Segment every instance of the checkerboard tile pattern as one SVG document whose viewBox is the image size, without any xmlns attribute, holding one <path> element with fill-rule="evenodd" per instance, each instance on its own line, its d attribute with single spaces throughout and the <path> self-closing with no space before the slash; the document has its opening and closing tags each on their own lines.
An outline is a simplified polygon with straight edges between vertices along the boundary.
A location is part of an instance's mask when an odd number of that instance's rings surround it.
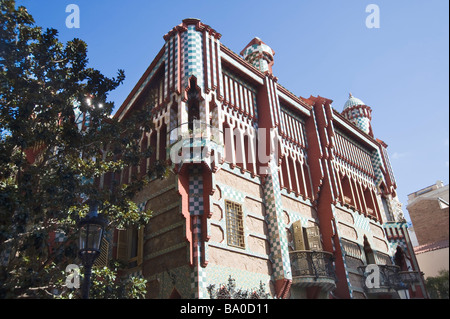
<svg viewBox="0 0 450 319">
<path fill-rule="evenodd" d="M 243 204 L 245 198 L 245 194 L 244 194 L 241 192 L 236 191 L 232 188 L 228 186 L 224 185 L 221 185 L 222 195 L 223 193 L 223 198 L 228 199 L 229 199 L 238 203 Z"/>
<path fill-rule="evenodd" d="M 56 242 L 60 243 L 65 241 L 66 240 L 66 236 L 64 232 L 62 231 L 55 231 L 55 242 Z"/>
<path fill-rule="evenodd" d="M 191 291 L 193 291 L 193 298 L 204 299 L 208 297 L 206 288 L 209 284 L 207 278 L 207 274 L 205 269 L 201 267 L 194 267 L 194 269 L 191 273 Z"/>
<path fill-rule="evenodd" d="M 201 170 L 197 168 L 193 168 L 190 172 L 189 181 L 189 209 L 191 216 L 196 215 L 203 215 L 204 206 L 203 205 L 203 182 L 201 172 Z"/>
<path fill-rule="evenodd" d="M 370 119 L 368 118 L 362 117 L 358 117 L 355 121 L 356 126 L 362 130 L 366 133 L 369 133 L 370 127 Z"/>
<path fill-rule="evenodd" d="M 184 55 L 184 59 L 182 59 L 182 67 L 184 74 L 184 86 L 187 87 L 189 83 L 188 82 L 190 76 L 195 76 L 197 80 L 197 85 L 202 88 L 204 87 L 203 66 L 203 47 L 202 34 L 194 29 L 197 28 L 193 25 L 189 25 L 187 31 L 183 33 L 181 38 L 182 54 Z"/>
<path fill-rule="evenodd" d="M 289 255 L 287 237 L 285 227 L 283 220 L 283 212 L 281 198 L 281 193 L 279 181 L 278 168 L 275 163 L 271 161 L 269 164 L 269 173 L 266 177 L 264 185 L 264 196 L 266 207 L 266 222 L 267 220 L 269 234 L 271 251 L 271 258 L 273 270 L 273 276 L 274 280 L 286 278 L 287 279 L 292 279 L 291 269 Z"/>
<path fill-rule="evenodd" d="M 370 232 L 370 219 L 365 216 L 361 214 L 358 214 L 352 213 L 353 219 L 354 217 L 355 228 L 362 230 L 366 232 Z"/>
<path fill-rule="evenodd" d="M 243 54 L 243 55 L 249 63 L 250 63 L 256 68 L 264 72 L 269 70 L 268 64 L 266 60 L 262 58 L 263 53 L 262 52 L 262 46 L 258 44 L 254 44 L 248 47 L 247 47 Z"/>
<path fill-rule="evenodd" d="M 145 210 L 147 201 L 142 201 L 144 202 L 139 203 L 137 206 L 139 210 L 139 212 L 143 212 Z"/>
<path fill-rule="evenodd" d="M 203 193 L 203 184 L 202 169 L 198 167 L 190 167 L 189 184 L 189 211 L 192 218 L 193 244 L 194 245 L 193 249 L 194 267 L 191 276 L 191 286 L 194 296 L 192 297 L 202 299 L 206 297 L 204 294 L 206 290 L 207 283 L 205 270 L 201 265 L 202 233 L 202 218 L 204 210 Z"/>
<path fill-rule="evenodd" d="M 378 150 L 374 150 L 371 155 L 372 162 L 375 175 L 375 181 L 376 185 L 379 185 L 383 180 L 383 175 L 381 169 L 381 167 L 382 163 L 380 154 Z"/>
<path fill-rule="evenodd" d="M 404 237 L 399 237 L 393 238 L 392 236 L 388 239 L 389 247 L 390 249 L 392 254 L 394 254 L 398 245 L 399 246 L 405 251 L 408 251 L 408 247 L 407 245 L 406 238 Z M 383 228 L 389 233 L 397 233 L 392 230 L 395 228 L 398 229 L 398 233 L 401 233 L 400 229 L 404 227 L 403 223 L 393 223 L 391 224 L 387 224 L 383 225 Z"/>
</svg>

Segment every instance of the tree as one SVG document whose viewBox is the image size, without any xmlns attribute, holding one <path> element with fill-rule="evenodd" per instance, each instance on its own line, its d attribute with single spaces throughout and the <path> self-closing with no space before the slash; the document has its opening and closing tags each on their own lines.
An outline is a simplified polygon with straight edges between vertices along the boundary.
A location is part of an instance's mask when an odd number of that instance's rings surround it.
<svg viewBox="0 0 450 319">
<path fill-rule="evenodd" d="M 447 270 L 440 270 L 437 276 L 432 277 L 428 277 L 426 280 L 426 287 L 431 299 L 449 299 L 449 271 Z"/>
<path fill-rule="evenodd" d="M 132 200 L 135 194 L 154 177 L 163 177 L 166 169 L 163 163 L 156 162 L 148 171 L 135 177 L 126 185 L 119 184 L 117 177 L 124 168 L 137 167 L 142 160 L 152 156 L 152 149 L 141 149 L 138 140 L 152 128 L 150 104 L 120 121 L 111 116 L 115 103 L 107 101 L 108 93 L 124 81 L 124 70 L 119 70 L 116 78 L 108 78 L 99 71 L 88 66 L 87 43 L 77 38 L 62 44 L 58 39 L 58 30 L 38 27 L 25 7 L 16 5 L 14 0 L 0 0 L 0 258 L 0 297 L 34 297 L 53 296 L 53 289 L 58 287 L 64 268 L 76 259 L 77 249 L 75 242 L 77 234 L 76 222 L 87 214 L 89 207 L 88 199 L 100 203 L 99 212 L 108 219 L 108 228 L 145 225 L 151 216 L 151 211 L 141 212 Z M 54 233 L 62 233 L 66 237 L 63 242 L 51 241 Z"/>
</svg>

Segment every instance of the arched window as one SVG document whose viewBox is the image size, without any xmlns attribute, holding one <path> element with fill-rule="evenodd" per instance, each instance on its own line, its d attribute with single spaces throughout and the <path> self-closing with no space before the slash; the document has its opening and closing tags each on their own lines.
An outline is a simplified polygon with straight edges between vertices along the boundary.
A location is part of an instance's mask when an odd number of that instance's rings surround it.
<svg viewBox="0 0 450 319">
<path fill-rule="evenodd" d="M 375 255 L 368 241 L 366 236 L 364 236 L 364 247 L 363 245 L 364 252 L 366 259 L 367 264 L 376 264 L 375 257 Z"/>
<path fill-rule="evenodd" d="M 187 101 L 188 109 L 188 121 L 189 129 L 192 130 L 194 129 L 194 120 L 200 120 L 200 111 L 199 94 L 196 89 L 196 80 L 197 79 L 193 78 L 190 81 L 190 88 L 188 92 L 188 103 Z"/>
<path fill-rule="evenodd" d="M 367 210 L 367 212 L 369 215 L 376 216 L 376 210 L 371 192 L 370 188 L 367 187 L 364 191 L 364 199 L 366 204 Z"/>
<path fill-rule="evenodd" d="M 160 161 L 164 161 L 166 160 L 166 156 L 167 136 L 167 125 L 164 123 L 163 123 L 160 128 L 159 135 L 159 159 Z"/>
<path fill-rule="evenodd" d="M 170 144 L 171 144 L 177 141 L 179 133 L 177 127 L 178 129 L 178 104 L 174 102 L 171 107 L 170 110 L 170 122 L 169 126 L 170 134 L 169 140 L 170 138 Z"/>
<path fill-rule="evenodd" d="M 400 246 L 397 246 L 396 252 L 394 256 L 394 261 L 395 265 L 399 266 L 401 271 L 406 271 L 408 267 L 407 264 L 404 252 Z"/>
<path fill-rule="evenodd" d="M 343 192 L 342 197 L 344 204 L 351 205 L 349 206 L 353 206 L 355 205 L 353 199 L 352 191 L 351 189 L 350 180 L 348 176 L 344 175 L 341 180 L 342 192 Z"/>
</svg>

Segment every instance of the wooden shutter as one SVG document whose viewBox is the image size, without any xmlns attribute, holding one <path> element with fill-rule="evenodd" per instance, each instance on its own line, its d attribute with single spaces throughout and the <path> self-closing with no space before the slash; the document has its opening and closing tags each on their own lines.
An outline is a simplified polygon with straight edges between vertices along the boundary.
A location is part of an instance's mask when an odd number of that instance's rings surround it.
<svg viewBox="0 0 450 319">
<path fill-rule="evenodd" d="M 306 228 L 306 233 L 308 240 L 309 251 L 310 250 L 322 250 L 322 246 L 320 236 L 320 231 L 318 226 L 312 226 L 314 227 L 310 227 Z"/>
<path fill-rule="evenodd" d="M 304 238 L 302 225 L 300 220 L 299 220 L 295 222 L 294 222 L 292 226 L 293 229 L 294 245 L 295 250 L 306 250 Z"/>
<path fill-rule="evenodd" d="M 116 230 L 118 231 L 117 250 L 117 259 L 126 262 L 128 262 L 128 235 L 126 230 Z"/>
<path fill-rule="evenodd" d="M 137 262 L 138 266 L 142 264 L 143 258 L 143 252 L 144 234 L 144 226 L 143 226 L 138 229 L 138 247 Z"/>
<path fill-rule="evenodd" d="M 109 254 L 109 243 L 107 239 L 103 237 L 102 240 L 101 248 L 99 257 L 96 260 L 94 264 L 95 266 L 102 267 L 108 266 Z"/>
</svg>

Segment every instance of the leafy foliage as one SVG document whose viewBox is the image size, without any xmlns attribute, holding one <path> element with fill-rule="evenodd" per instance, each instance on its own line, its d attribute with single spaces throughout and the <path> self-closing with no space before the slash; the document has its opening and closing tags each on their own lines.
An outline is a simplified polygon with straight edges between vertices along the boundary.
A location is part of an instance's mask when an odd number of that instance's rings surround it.
<svg viewBox="0 0 450 319">
<path fill-rule="evenodd" d="M 152 149 L 140 150 L 139 139 L 152 128 L 151 106 L 138 110 L 120 121 L 112 116 L 114 103 L 107 101 L 108 93 L 121 84 L 125 77 L 123 70 L 119 70 L 116 77 L 108 78 L 99 71 L 88 66 L 87 44 L 78 38 L 63 44 L 59 42 L 57 30 L 38 27 L 25 7 L 16 7 L 14 0 L 0 0 L 0 258 L 0 297 L 37 297 L 52 296 L 51 292 L 65 266 L 76 259 L 77 248 L 74 242 L 77 235 L 76 222 L 89 211 L 88 199 L 100 203 L 99 210 L 109 221 L 108 228 L 143 225 L 149 221 L 152 212 L 141 213 L 132 199 L 152 178 L 161 177 L 166 173 L 164 163 L 156 163 L 139 177 L 134 176 L 128 184 L 119 184 L 116 179 L 124 168 L 135 166 L 152 155 Z M 63 242 L 55 242 L 51 236 L 56 232 L 64 233 L 67 239 Z M 111 176 L 111 185 L 100 185 L 103 176 Z"/>
<path fill-rule="evenodd" d="M 449 299 L 449 270 L 441 270 L 437 276 L 432 277 L 428 277 L 426 280 L 426 287 L 431 299 Z"/>
<path fill-rule="evenodd" d="M 215 285 L 209 285 L 207 288 L 209 295 L 211 299 L 270 299 L 270 294 L 265 291 L 265 286 L 261 281 L 259 289 L 254 288 L 249 290 L 237 289 L 235 280 L 230 276 L 227 284 L 221 284 L 217 289 Z"/>
<path fill-rule="evenodd" d="M 123 265 L 116 261 L 112 261 L 108 267 L 94 267 L 92 271 L 90 294 L 90 298 L 97 299 L 140 299 L 145 298 L 147 280 L 136 277 L 121 277 L 117 275 Z M 69 288 L 65 287 L 65 282 L 61 279 L 58 283 L 58 286 L 56 296 L 61 299 L 75 299 L 80 298 L 81 293 L 80 289 Z"/>
</svg>

